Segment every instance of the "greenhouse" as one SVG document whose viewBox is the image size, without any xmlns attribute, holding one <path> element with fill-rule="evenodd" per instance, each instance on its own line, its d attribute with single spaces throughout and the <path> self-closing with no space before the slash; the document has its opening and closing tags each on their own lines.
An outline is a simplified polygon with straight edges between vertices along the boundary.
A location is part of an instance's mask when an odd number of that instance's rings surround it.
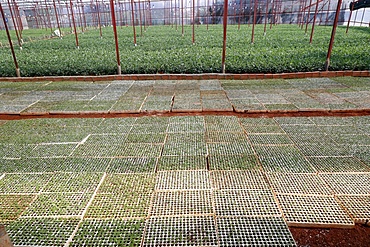
<svg viewBox="0 0 370 247">
<path fill-rule="evenodd" d="M 321 246 L 370 246 L 370 2 L 366 0 L 164 0 L 0 0 L 0 247 L 38 247 L 42 246 L 79 247 L 85 246 L 166 247 Z"/>
</svg>

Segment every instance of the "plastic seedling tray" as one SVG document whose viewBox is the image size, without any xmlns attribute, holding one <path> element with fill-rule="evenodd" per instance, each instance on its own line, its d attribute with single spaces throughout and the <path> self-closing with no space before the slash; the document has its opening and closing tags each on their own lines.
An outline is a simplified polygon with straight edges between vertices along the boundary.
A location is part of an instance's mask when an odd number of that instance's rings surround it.
<svg viewBox="0 0 370 247">
<path fill-rule="evenodd" d="M 370 195 L 370 173 L 357 173 L 359 174 L 353 173 L 340 173 L 336 174 L 319 174 L 323 179 L 330 187 L 334 192 L 335 194 L 352 195 Z"/>
<path fill-rule="evenodd" d="M 209 172 L 205 171 L 162 171 L 158 173 L 157 178 L 155 189 L 158 190 L 194 190 L 211 189 L 211 186 L 209 176 Z"/>
<path fill-rule="evenodd" d="M 126 146 L 126 144 L 118 145 L 110 144 L 112 145 L 106 144 L 101 144 L 95 143 L 90 145 L 88 144 L 84 144 L 77 146 L 77 147 L 71 154 L 72 157 L 76 157 L 97 158 L 110 158 L 114 157 L 123 156 L 122 153 L 124 149 Z"/>
<path fill-rule="evenodd" d="M 274 134 L 272 133 L 279 134 L 285 134 L 284 130 L 279 126 L 277 125 L 262 125 L 258 126 L 250 125 L 243 125 L 244 130 L 248 133 L 260 134 L 267 133 Z"/>
<path fill-rule="evenodd" d="M 73 144 L 40 144 L 35 147 L 30 154 L 30 157 L 66 157 L 70 155 L 77 146 L 77 142 Z"/>
<path fill-rule="evenodd" d="M 229 190 L 242 189 L 268 189 L 268 185 L 264 178 L 262 172 L 258 171 L 212 171 L 211 176 L 213 188 L 218 189 L 225 189 Z"/>
<path fill-rule="evenodd" d="M 252 144 L 253 145 L 282 145 L 293 144 L 293 143 L 288 136 L 289 135 L 283 134 L 249 134 L 248 137 Z"/>
<path fill-rule="evenodd" d="M 109 166 L 106 171 L 108 172 L 106 173 L 146 173 L 144 172 L 150 173 L 155 171 L 156 166 L 157 162 L 157 158 L 137 157 L 139 158 L 115 158 L 110 162 Z"/>
<path fill-rule="evenodd" d="M 365 196 L 359 195 L 355 196 L 351 195 L 341 195 L 343 196 L 338 196 L 338 198 L 341 204 L 355 221 L 355 223 L 362 224 L 369 224 L 370 220 L 370 213 L 369 209 L 370 201 L 370 195 L 363 195 Z"/>
<path fill-rule="evenodd" d="M 182 132 L 180 133 L 170 133 L 167 135 L 166 144 L 181 143 L 203 143 L 205 142 L 204 133 L 195 132 L 187 133 Z"/>
<path fill-rule="evenodd" d="M 339 145 L 334 143 L 330 144 L 320 143 L 314 143 L 310 144 L 303 144 L 298 145 L 298 147 L 303 154 L 307 156 L 351 156 L 352 153 L 348 146 L 344 145 Z"/>
<path fill-rule="evenodd" d="M 209 132 L 207 131 L 205 135 L 205 139 L 207 143 L 214 143 L 237 142 L 241 143 L 245 142 L 248 142 L 248 139 L 245 133 L 241 132 L 221 132 L 217 131 Z"/>
<path fill-rule="evenodd" d="M 217 218 L 217 224 L 219 236 L 220 246 L 228 246 L 232 247 L 247 246 L 296 246 L 295 242 L 286 224 L 282 218 L 278 217 L 234 217 L 230 218 L 224 217 L 222 218 Z"/>
<path fill-rule="evenodd" d="M 176 133 L 187 132 L 185 133 L 194 132 L 199 132 L 204 133 L 205 130 L 204 123 L 178 123 L 180 124 L 174 123 L 176 124 L 169 124 L 167 132 L 170 133 Z"/>
<path fill-rule="evenodd" d="M 74 230 L 78 224 L 79 219 L 56 219 L 34 218 L 21 218 L 16 221 L 10 224 L 7 228 L 7 232 L 11 239 L 13 244 L 17 246 L 64 246 L 68 240 Z"/>
<path fill-rule="evenodd" d="M 337 143 L 343 145 L 353 145 L 366 146 L 370 146 L 370 136 L 365 134 L 352 134 L 348 135 L 346 134 L 343 134 L 339 135 L 330 135 L 331 140 L 332 139 Z"/>
<path fill-rule="evenodd" d="M 119 193 L 124 195 L 126 194 L 130 194 L 131 192 L 139 194 L 142 193 L 149 194 L 153 192 L 155 180 L 155 175 L 150 173 L 138 173 L 136 174 L 108 174 L 100 188 L 99 187 L 98 193 L 103 193 L 112 194 Z"/>
<path fill-rule="evenodd" d="M 326 156 L 324 157 L 320 156 L 318 157 L 307 157 L 307 158 L 310 163 L 315 169 L 317 171 L 320 173 L 344 172 L 370 172 L 370 167 L 366 165 L 361 161 L 358 159 L 354 157 L 346 157 Z"/>
<path fill-rule="evenodd" d="M 121 157 L 151 157 L 155 158 L 160 156 L 163 146 L 162 144 L 144 143 L 128 143 L 118 148 L 118 152 L 117 155 Z"/>
<path fill-rule="evenodd" d="M 313 120 L 311 118 L 307 117 L 277 117 L 273 119 L 279 124 L 282 125 L 313 125 L 315 124 Z"/>
<path fill-rule="evenodd" d="M 200 215 L 213 215 L 211 192 L 210 190 L 193 190 L 191 191 L 161 191 L 154 194 L 153 202 L 151 207 L 150 216 L 161 216 Z"/>
<path fill-rule="evenodd" d="M 172 246 L 202 246 L 213 247 L 217 246 L 216 228 L 214 220 L 212 216 L 200 216 L 198 217 L 178 217 L 150 218 L 147 222 L 145 229 L 145 233 L 143 245 L 144 247 L 165 246 L 169 247 Z"/>
<path fill-rule="evenodd" d="M 127 143 L 161 143 L 163 144 L 165 140 L 166 134 L 164 133 L 159 133 L 143 134 L 129 133 L 125 139 L 126 144 Z"/>
<path fill-rule="evenodd" d="M 276 126 L 277 124 L 277 123 L 274 119 L 270 118 L 239 118 L 240 121 L 243 126 Z"/>
<path fill-rule="evenodd" d="M 253 150 L 251 145 L 247 142 L 239 143 L 234 143 L 236 142 L 232 143 L 207 143 L 208 151 L 209 155 L 228 155 L 253 154 Z"/>
<path fill-rule="evenodd" d="M 259 169 L 259 165 L 257 159 L 255 155 L 213 155 L 215 156 L 209 156 L 208 158 L 210 170 L 252 170 Z"/>
<path fill-rule="evenodd" d="M 287 173 L 274 173 L 270 174 L 266 174 L 272 187 L 276 193 L 283 194 L 320 195 L 328 195 L 333 194 L 329 188 L 317 174 L 309 174 Z"/>
<path fill-rule="evenodd" d="M 281 213 L 275 200 L 272 192 L 268 189 L 260 189 L 256 190 L 218 190 L 214 191 L 215 203 L 215 210 L 217 216 L 263 216 L 265 217 L 270 216 L 281 216 Z"/>
<path fill-rule="evenodd" d="M 34 199 L 36 195 L 1 195 L 0 193 L 0 222 L 6 222 L 10 221 L 15 220 L 24 212 L 29 205 Z"/>
<path fill-rule="evenodd" d="M 100 247 L 109 245 L 110 246 L 140 246 L 144 229 L 144 221 L 140 220 L 131 219 L 129 220 L 111 219 L 104 220 L 100 219 L 85 219 L 79 227 L 79 228 L 70 245 L 72 247 L 91 246 L 95 246 Z"/>
<path fill-rule="evenodd" d="M 198 142 L 200 143 L 192 142 L 193 143 L 187 142 L 189 143 L 166 143 L 164 146 L 162 154 L 164 156 L 203 156 L 207 154 L 207 148 L 206 143 L 204 143 Z"/>
<path fill-rule="evenodd" d="M 172 124 L 191 123 L 197 123 L 199 124 L 204 123 L 204 117 L 202 116 L 173 116 L 175 117 L 170 117 L 169 122 Z"/>
<path fill-rule="evenodd" d="M 354 223 L 350 217 L 342 208 L 333 196 L 320 196 L 298 195 L 286 195 L 278 194 L 277 197 L 285 218 L 289 226 L 310 227 L 323 227 L 327 228 L 331 227 L 336 228 L 349 228 L 354 227 Z"/>
<path fill-rule="evenodd" d="M 103 175 L 102 173 L 55 173 L 51 178 L 48 183 L 43 189 L 43 192 L 62 192 L 79 193 L 77 192 L 84 193 L 82 192 L 89 193 L 93 193 L 96 189 Z"/>
<path fill-rule="evenodd" d="M 134 124 L 130 132 L 131 133 L 145 134 L 146 133 L 165 133 L 167 129 L 168 124 Z"/>
<path fill-rule="evenodd" d="M 193 156 L 162 156 L 159 158 L 158 165 L 158 171 L 175 170 L 206 170 L 207 168 L 207 164 L 206 157 L 204 156 L 197 156 L 191 155 Z"/>
<path fill-rule="evenodd" d="M 50 178 L 51 174 L 44 174 L 37 173 L 33 174 L 6 174 L 0 181 L 0 193 L 3 194 L 25 193 L 29 194 L 34 193 L 39 193 L 44 186 L 46 185 Z"/>
<path fill-rule="evenodd" d="M 146 101 L 141 108 L 141 111 L 144 112 L 169 112 L 171 109 L 171 104 L 172 104 L 171 100 L 167 100 L 169 101 Z"/>
<path fill-rule="evenodd" d="M 243 129 L 242 129 L 240 124 L 236 122 L 235 124 L 234 122 L 228 123 L 222 123 L 224 122 L 218 123 L 207 123 L 206 121 L 206 131 L 209 132 L 215 131 L 220 132 L 243 132 Z"/>
<path fill-rule="evenodd" d="M 35 145 L 31 145 L 15 144 L 0 144 L 0 158 L 19 158 L 24 157 L 29 155 L 31 151 L 35 148 Z"/>
<path fill-rule="evenodd" d="M 28 208 L 22 215 L 22 217 L 51 217 L 49 216 L 58 217 L 68 217 L 81 216 L 88 202 L 92 196 L 92 194 L 86 193 L 41 193 L 37 198 Z"/>
</svg>

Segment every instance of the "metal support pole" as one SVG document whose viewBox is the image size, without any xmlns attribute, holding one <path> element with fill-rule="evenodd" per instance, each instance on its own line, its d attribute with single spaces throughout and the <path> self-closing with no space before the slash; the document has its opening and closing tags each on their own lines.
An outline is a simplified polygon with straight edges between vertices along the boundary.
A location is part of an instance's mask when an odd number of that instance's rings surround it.
<svg viewBox="0 0 370 247">
<path fill-rule="evenodd" d="M 330 59 L 333 46 L 334 42 L 335 35 L 338 22 L 340 11 L 341 6 L 342 4 L 342 0 L 338 0 L 337 6 L 336 13 L 332 29 L 331 37 L 328 50 L 327 55 L 326 61 L 324 67 L 326 72 L 327 71 L 328 71 L 330 64 Z"/>
<path fill-rule="evenodd" d="M 96 0 L 97 15 L 98 24 L 100 33 L 100 38 L 102 38 L 102 29 L 101 24 L 100 13 L 98 1 Z"/>
<path fill-rule="evenodd" d="M 114 0 L 110 0 L 110 4 L 111 14 L 113 28 L 114 34 L 115 43 L 116 53 L 117 67 L 117 71 L 120 76 L 121 73 L 121 68 L 119 52 L 118 36 L 117 33 L 116 22 L 114 6 Z"/>
<path fill-rule="evenodd" d="M 134 39 L 134 45 L 137 46 L 136 37 L 135 21 L 134 8 L 134 0 L 131 0 L 131 4 L 132 20 L 133 31 Z"/>
<path fill-rule="evenodd" d="M 140 36 L 143 36 L 142 20 L 141 8 L 141 4 L 140 0 L 138 0 L 139 10 L 139 18 L 140 32 Z"/>
<path fill-rule="evenodd" d="M 352 15 L 354 5 L 354 1 L 352 1 L 352 7 L 351 8 L 349 17 L 346 29 L 346 33 L 348 33 L 350 22 Z"/>
<path fill-rule="evenodd" d="M 73 24 L 73 25 L 75 36 L 76 46 L 78 50 L 79 48 L 78 35 L 77 33 L 75 21 L 73 9 L 73 5 L 72 0 L 70 0 L 71 16 Z"/>
<path fill-rule="evenodd" d="M 314 31 L 315 25 L 317 14 L 319 4 L 319 0 L 317 0 L 316 4 L 314 17 L 312 27 L 310 38 L 310 44 L 312 43 Z"/>
<path fill-rule="evenodd" d="M 308 10 L 308 14 L 306 22 L 305 33 L 306 34 L 308 29 L 308 25 L 310 21 L 310 14 L 312 13 L 310 13 L 312 2 L 312 0 L 310 0 Z"/>
<path fill-rule="evenodd" d="M 22 50 L 22 44 L 18 31 L 16 23 L 14 17 L 13 13 L 9 0 L 8 1 L 8 5 L 9 9 L 13 24 L 14 28 L 17 38 L 18 44 L 21 50 Z"/>
<path fill-rule="evenodd" d="M 0 1 L 0 10 L 4 24 L 6 31 L 9 44 L 10 45 L 11 51 L 13 58 L 16 69 L 16 76 L 18 77 L 22 76 L 20 74 L 20 70 L 16 57 L 13 45 L 11 39 L 11 38 L 8 27 L 5 16 L 2 6 Z"/>
<path fill-rule="evenodd" d="M 225 63 L 226 57 L 226 47 L 227 33 L 227 29 L 228 11 L 228 0 L 225 0 L 224 3 L 224 8 L 223 25 L 223 42 L 222 59 L 222 73 L 225 73 L 226 69 Z"/>
<path fill-rule="evenodd" d="M 185 1 L 181 0 L 180 0 L 181 2 L 181 13 L 182 11 L 181 15 L 182 19 L 181 17 L 182 27 L 182 36 L 184 36 L 184 9 L 183 2 Z"/>
<path fill-rule="evenodd" d="M 254 14 L 253 19 L 252 34 L 251 42 L 253 45 L 254 41 L 254 35 L 256 22 L 257 8 L 257 1 L 259 0 L 254 0 Z"/>
<path fill-rule="evenodd" d="M 269 9 L 268 11 L 269 3 L 270 0 L 267 0 L 266 9 L 265 13 L 264 28 L 264 35 L 266 35 L 266 29 L 268 16 Z"/>
<path fill-rule="evenodd" d="M 192 21 L 193 19 L 192 28 L 192 43 L 194 46 L 195 42 L 195 0 L 192 1 L 193 6 L 191 7 L 193 7 L 192 10 Z"/>
<path fill-rule="evenodd" d="M 60 27 L 58 15 L 56 5 L 55 0 L 53 0 L 54 10 L 55 11 L 57 24 L 60 35 L 61 40 L 62 39 L 62 35 Z"/>
</svg>

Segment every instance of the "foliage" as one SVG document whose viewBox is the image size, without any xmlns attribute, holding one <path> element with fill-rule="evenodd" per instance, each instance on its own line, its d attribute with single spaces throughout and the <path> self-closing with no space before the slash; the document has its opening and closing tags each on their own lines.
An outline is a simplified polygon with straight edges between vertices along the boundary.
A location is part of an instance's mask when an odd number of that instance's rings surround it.
<svg viewBox="0 0 370 247">
<path fill-rule="evenodd" d="M 221 73 L 222 33 L 222 25 L 210 25 L 207 31 L 205 25 L 198 25 L 195 31 L 195 45 L 192 44 L 191 33 L 191 26 L 185 26 L 185 36 L 181 36 L 181 27 L 161 26 L 148 26 L 141 37 L 138 26 L 137 46 L 133 45 L 132 27 L 126 27 L 118 28 L 122 74 L 141 73 L 147 74 L 158 73 Z M 332 27 L 328 26 L 316 26 L 313 43 L 309 44 L 309 35 L 294 25 L 274 25 L 264 36 L 263 25 L 256 25 L 254 45 L 250 43 L 252 26 L 244 25 L 238 30 L 237 25 L 229 25 L 228 30 L 226 68 L 226 73 L 275 73 L 305 71 L 318 71 L 323 70 Z M 79 49 L 76 48 L 74 35 L 66 35 L 63 39 L 55 38 L 29 41 L 23 44 L 23 50 L 16 48 L 16 52 L 22 76 L 85 75 L 93 75 L 116 74 L 117 68 L 113 33 L 110 27 L 104 27 L 103 36 L 100 40 L 99 30 L 90 30 L 84 33 L 78 33 L 79 41 Z M 370 46 L 369 38 L 370 30 L 364 27 L 352 27 L 347 35 L 344 27 L 338 27 L 331 60 L 331 70 L 370 70 L 370 60 L 368 53 Z M 0 48 L 0 54 L 3 59 L 0 63 L 0 76 L 15 76 L 14 66 L 9 48 L 5 46 Z M 4 43 L 4 34 L 0 33 L 0 40 Z M 46 30 L 40 30 L 40 36 L 45 35 Z M 32 35 L 37 36 L 36 31 L 32 30 Z"/>
</svg>

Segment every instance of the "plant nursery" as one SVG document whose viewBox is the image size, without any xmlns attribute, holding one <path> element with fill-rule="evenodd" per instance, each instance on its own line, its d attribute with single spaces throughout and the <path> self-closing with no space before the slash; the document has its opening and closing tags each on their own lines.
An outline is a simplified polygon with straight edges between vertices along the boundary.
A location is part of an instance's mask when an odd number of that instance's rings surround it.
<svg viewBox="0 0 370 247">
<path fill-rule="evenodd" d="M 0 208 L 0 247 L 159 247 L 328 246 L 370 247 L 370 3 L 366 0 L 266 0 L 68 0 L 0 0 Z"/>
</svg>

